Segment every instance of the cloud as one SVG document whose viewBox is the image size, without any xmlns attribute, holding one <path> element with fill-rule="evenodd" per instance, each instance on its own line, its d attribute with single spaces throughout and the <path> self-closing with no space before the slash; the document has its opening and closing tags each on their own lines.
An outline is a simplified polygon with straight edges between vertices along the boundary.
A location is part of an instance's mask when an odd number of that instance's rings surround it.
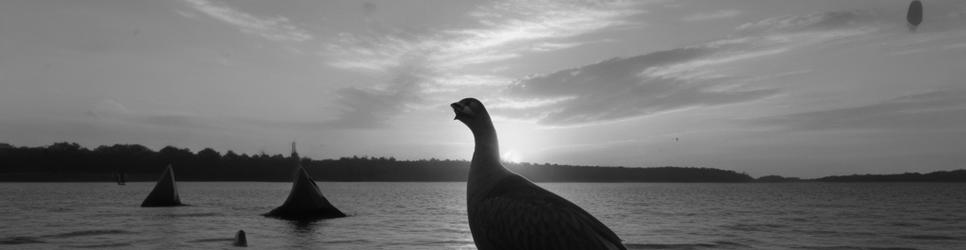
<svg viewBox="0 0 966 250">
<path fill-rule="evenodd" d="M 377 5 L 373 3 L 369 2 L 364 2 L 363 5 L 363 11 L 366 16 L 369 16 L 376 12 L 378 9 Z"/>
<path fill-rule="evenodd" d="M 599 40 L 585 41 L 573 38 L 587 34 L 632 25 L 627 18 L 644 12 L 636 7 L 639 3 L 621 1 L 596 3 L 548 1 L 500 1 L 477 9 L 468 14 L 477 25 L 470 27 L 456 28 L 415 35 L 411 32 L 395 32 L 368 34 L 342 34 L 335 42 L 327 44 L 326 50 L 319 54 L 332 59 L 330 65 L 338 68 L 371 71 L 387 71 L 403 64 L 409 64 L 410 59 L 418 55 L 422 63 L 432 68 L 449 70 L 458 69 L 466 66 L 498 62 L 520 57 L 527 53 L 551 51 L 575 47 L 587 43 L 601 42 Z"/>
<path fill-rule="evenodd" d="M 446 32 L 455 35 L 454 39 L 444 51 L 456 54 L 475 53 L 486 52 L 492 49 L 508 49 L 502 47 L 527 43 L 568 38 L 599 31 L 603 29 L 614 28 L 634 24 L 626 18 L 645 12 L 630 2 L 616 2 L 592 4 L 555 1 L 505 1 L 489 6 L 485 6 L 471 13 L 483 27 L 448 31 Z M 573 47 L 576 41 L 557 44 L 571 44 L 563 47 Z"/>
<path fill-rule="evenodd" d="M 785 129 L 798 130 L 885 130 L 926 131 L 945 130 L 966 131 L 966 90 L 949 90 L 935 91 L 903 96 L 881 102 L 863 106 L 809 112 L 755 119 L 751 123 L 757 125 L 771 126 Z"/>
<path fill-rule="evenodd" d="M 407 111 L 410 104 L 422 102 L 419 94 L 423 83 L 428 81 L 424 70 L 413 64 L 405 70 L 401 70 L 386 84 L 374 87 L 365 88 L 351 87 L 341 89 L 336 92 L 337 102 L 342 109 L 336 119 L 326 122 L 324 126 L 330 126 L 336 128 L 345 128 L 362 129 L 381 128 L 387 126 L 387 121 Z"/>
<path fill-rule="evenodd" d="M 741 14 L 741 11 L 737 10 L 729 9 L 727 10 L 720 10 L 712 12 L 708 12 L 696 13 L 685 17 L 681 20 L 690 22 L 705 21 L 713 20 L 730 18 L 735 17 Z"/>
<path fill-rule="evenodd" d="M 863 22 L 874 20 L 879 17 L 876 12 L 854 10 L 852 11 L 841 11 L 813 13 L 808 15 L 775 17 L 744 24 L 738 27 L 736 30 L 743 34 L 760 34 L 765 33 L 788 32 L 825 31 L 839 29 Z"/>
<path fill-rule="evenodd" d="M 226 4 L 207 0 L 184 0 L 192 8 L 214 19 L 230 24 L 244 33 L 259 36 L 266 39 L 276 41 L 281 41 L 302 42 L 314 39 L 314 37 L 311 33 L 292 24 L 288 18 L 284 17 L 274 17 L 268 18 L 260 17 L 232 8 Z"/>
<path fill-rule="evenodd" d="M 107 119 L 109 118 L 127 115 L 131 113 L 127 107 L 115 100 L 111 99 L 104 99 L 95 104 L 93 108 L 87 111 L 85 114 L 96 119 Z"/>
<path fill-rule="evenodd" d="M 669 78 L 642 77 L 641 70 L 658 65 L 687 60 L 705 55 L 711 51 L 694 48 L 660 52 L 624 59 L 615 59 L 575 69 L 560 71 L 552 74 L 525 79 L 505 89 L 504 93 L 509 97 L 527 100 L 547 100 L 558 99 L 554 102 L 546 102 L 541 105 L 522 106 L 524 108 L 503 110 L 499 113 L 519 118 L 538 117 L 538 123 L 549 125 L 570 125 L 622 119 L 689 107 L 718 105 L 742 102 L 759 99 L 777 93 L 776 89 L 754 89 L 716 90 L 717 87 L 722 87 L 731 81 L 717 81 L 691 82 Z"/>
<path fill-rule="evenodd" d="M 400 94 L 386 91 L 367 90 L 356 88 L 346 88 L 338 91 L 339 101 L 342 105 L 343 109 L 342 113 L 333 121 L 330 124 L 336 127 L 343 128 L 369 128 L 382 127 L 382 122 L 388 117 L 395 115 L 403 110 L 400 104 L 402 98 Z"/>
<path fill-rule="evenodd" d="M 425 99 L 413 97 L 427 93 L 451 92 L 455 87 L 504 85 L 509 81 L 500 77 L 474 72 L 463 72 L 470 66 L 490 64 L 516 59 L 531 53 L 542 53 L 605 41 L 598 38 L 591 40 L 579 39 L 583 35 L 633 25 L 627 18 L 644 12 L 637 6 L 643 3 L 622 1 L 604 2 L 519 1 L 500 1 L 480 7 L 467 14 L 475 25 L 442 30 L 428 31 L 397 30 L 370 23 L 381 28 L 371 29 L 365 34 L 342 33 L 333 41 L 324 45 L 324 50 L 318 54 L 326 58 L 329 66 L 379 75 L 396 76 L 393 80 L 374 87 L 346 88 L 338 92 L 344 111 L 334 123 L 350 127 L 377 124 L 404 111 L 393 108 L 414 104 Z M 362 5 L 368 17 L 376 9 L 374 5 Z M 388 110 L 381 102 L 387 100 L 392 102 Z"/>
<path fill-rule="evenodd" d="M 371 89 L 349 88 L 345 88 L 337 91 L 338 101 L 343 109 L 341 113 L 336 119 L 324 124 L 336 128 L 348 128 L 363 129 L 380 128 L 386 126 L 386 121 L 402 113 L 406 110 L 406 104 L 416 97 L 409 92 L 405 91 L 383 91 Z"/>
<path fill-rule="evenodd" d="M 775 95 L 780 90 L 772 88 L 756 88 L 747 83 L 765 80 L 760 76 L 729 75 L 719 68 L 745 61 L 788 53 L 807 46 L 856 37 L 874 32 L 876 28 L 866 25 L 856 25 L 868 15 L 860 12 L 830 12 L 803 16 L 774 18 L 740 26 L 733 35 L 726 38 L 692 46 L 659 51 L 627 58 L 615 58 L 597 63 L 522 79 L 504 89 L 501 93 L 510 99 L 509 103 L 540 103 L 541 105 L 507 105 L 500 113 L 512 118 L 535 119 L 538 123 L 548 125 L 572 125 L 619 120 L 638 117 L 686 108 L 725 105 L 752 101 Z"/>
<path fill-rule="evenodd" d="M 207 116 L 189 113 L 163 113 L 129 109 L 118 101 L 111 99 L 106 99 L 98 102 L 90 109 L 84 113 L 88 117 L 95 122 L 107 124 L 124 124 L 145 127 L 161 128 L 179 130 L 224 131 L 232 129 L 248 129 L 260 131 L 271 130 L 290 130 L 311 131 L 326 127 L 337 128 L 341 125 L 333 122 L 317 121 L 280 121 L 241 117 Z"/>
<path fill-rule="evenodd" d="M 162 127 L 181 128 L 198 129 L 223 127 L 224 123 L 212 118 L 186 114 L 167 114 L 151 113 L 134 111 L 117 101 L 112 99 L 106 99 L 98 102 L 89 110 L 85 112 L 87 116 L 101 122 L 118 122 Z"/>
</svg>

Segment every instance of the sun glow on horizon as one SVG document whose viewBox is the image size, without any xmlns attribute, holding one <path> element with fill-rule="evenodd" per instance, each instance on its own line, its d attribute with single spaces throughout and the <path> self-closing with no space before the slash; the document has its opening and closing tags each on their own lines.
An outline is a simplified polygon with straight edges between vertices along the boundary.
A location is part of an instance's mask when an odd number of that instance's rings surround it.
<svg viewBox="0 0 966 250">
<path fill-rule="evenodd" d="M 501 160 L 507 162 L 516 163 L 520 163 L 522 159 L 521 155 L 520 155 L 513 150 L 508 150 L 510 151 L 507 151 L 501 155 Z"/>
</svg>

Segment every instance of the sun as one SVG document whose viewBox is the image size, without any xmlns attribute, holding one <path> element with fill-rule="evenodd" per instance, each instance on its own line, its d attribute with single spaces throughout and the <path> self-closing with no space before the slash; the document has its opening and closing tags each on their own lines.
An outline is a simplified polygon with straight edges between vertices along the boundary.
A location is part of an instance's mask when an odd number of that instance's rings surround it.
<svg viewBox="0 0 966 250">
<path fill-rule="evenodd" d="M 517 152 L 513 150 L 509 150 L 507 151 L 501 155 L 501 160 L 507 162 L 516 163 L 520 163 L 522 158 L 520 154 L 516 153 Z"/>
</svg>

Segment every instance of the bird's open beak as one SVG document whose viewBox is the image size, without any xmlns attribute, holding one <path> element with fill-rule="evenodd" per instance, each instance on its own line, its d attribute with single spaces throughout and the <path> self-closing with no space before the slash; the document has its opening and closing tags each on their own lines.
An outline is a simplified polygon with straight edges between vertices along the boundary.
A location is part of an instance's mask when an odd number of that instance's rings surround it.
<svg viewBox="0 0 966 250">
<path fill-rule="evenodd" d="M 458 120 L 461 117 L 465 115 L 463 112 L 463 105 L 458 103 L 452 103 L 450 106 L 452 107 L 455 114 L 454 119 L 454 120 Z"/>
</svg>

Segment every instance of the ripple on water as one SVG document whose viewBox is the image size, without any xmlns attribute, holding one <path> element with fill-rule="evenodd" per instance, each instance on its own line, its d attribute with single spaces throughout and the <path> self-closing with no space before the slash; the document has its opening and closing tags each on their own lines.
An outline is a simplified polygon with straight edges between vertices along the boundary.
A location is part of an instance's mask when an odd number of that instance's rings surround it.
<svg viewBox="0 0 966 250">
<path fill-rule="evenodd" d="M 737 224 L 724 225 L 723 228 L 731 230 L 742 231 L 770 232 L 778 228 L 785 228 L 789 226 L 785 225 L 776 224 L 760 223 L 754 224 L 740 223 L 735 223 Z"/>
<path fill-rule="evenodd" d="M 908 239 L 921 240 L 961 240 L 961 238 L 941 235 L 900 235 L 902 236 L 898 236 L 898 238 Z"/>
<path fill-rule="evenodd" d="M 233 238 L 209 238 L 205 239 L 200 239 L 189 241 L 187 242 L 196 243 L 217 242 L 231 241 L 232 243 L 235 239 Z"/>
<path fill-rule="evenodd" d="M 26 244 L 41 243 L 45 243 L 45 242 L 36 238 L 33 237 L 29 237 L 19 236 L 17 237 L 11 237 L 6 239 L 0 240 L 0 245 L 15 245 Z"/>
<path fill-rule="evenodd" d="M 719 248 L 717 244 L 709 243 L 692 243 L 670 244 L 663 244 L 654 243 L 650 244 L 624 244 L 629 249 L 715 249 Z"/>
<path fill-rule="evenodd" d="M 350 240 L 336 240 L 322 241 L 323 243 L 334 244 L 366 244 L 371 242 L 371 241 L 363 239 L 352 239 Z"/>
<path fill-rule="evenodd" d="M 45 236 L 43 237 L 48 238 L 68 238 L 86 236 L 104 235 L 121 234 L 132 234 L 133 232 L 122 230 L 111 230 L 86 230 L 64 233 Z"/>
<path fill-rule="evenodd" d="M 156 216 L 167 217 L 185 218 L 202 217 L 210 217 L 219 216 L 223 214 L 217 213 L 185 213 L 183 214 L 159 214 Z"/>
<path fill-rule="evenodd" d="M 922 226 L 920 224 L 904 222 L 894 222 L 889 224 L 889 225 L 899 227 L 918 227 Z"/>
<path fill-rule="evenodd" d="M 122 230 L 116 230 L 112 229 L 108 230 L 98 229 L 100 230 L 84 230 L 64 233 L 40 236 L 39 237 L 21 236 L 12 237 L 0 240 L 0 245 L 16 245 L 25 244 L 48 243 L 41 238 L 56 239 L 62 239 L 89 236 L 108 235 L 129 234 L 133 234 L 133 232 Z M 86 247 L 84 246 L 76 246 L 79 247 Z M 128 242 L 123 244 L 129 244 Z M 91 248 L 97 248 L 95 246 Z"/>
<path fill-rule="evenodd" d="M 882 250 L 919 250 L 916 248 L 894 247 L 877 247 L 855 246 L 795 246 L 791 248 L 798 249 L 823 250 Z"/>
<path fill-rule="evenodd" d="M 129 247 L 133 245 L 130 243 L 110 243 L 108 244 L 102 244 L 82 245 L 78 245 L 72 246 L 70 247 L 81 248 L 94 248 L 98 249 L 102 248 L 123 247 Z"/>
</svg>

